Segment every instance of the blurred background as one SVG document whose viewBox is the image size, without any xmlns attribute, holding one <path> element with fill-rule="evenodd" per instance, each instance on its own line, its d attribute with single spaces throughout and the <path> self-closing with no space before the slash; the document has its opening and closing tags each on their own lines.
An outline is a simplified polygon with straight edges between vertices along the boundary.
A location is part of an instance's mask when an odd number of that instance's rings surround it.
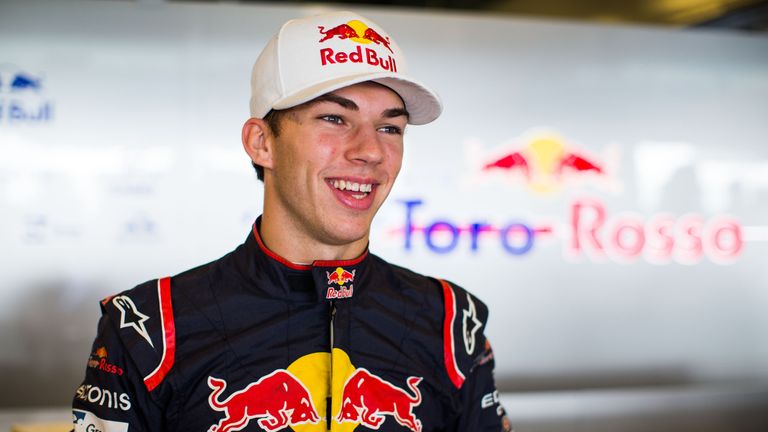
<svg viewBox="0 0 768 432">
<path fill-rule="evenodd" d="M 269 37 L 289 18 L 342 8 L 359 11 L 390 32 L 407 54 L 411 74 L 435 88 L 444 100 L 445 114 L 432 125 L 408 128 L 402 176 L 373 226 L 371 250 L 390 261 L 464 285 L 492 307 L 488 333 L 496 352 L 498 386 L 517 431 L 768 431 L 768 33 L 768 2 L 743 0 L 553 1 L 383 1 L 326 3 L 234 1 L 0 1 L 0 389 L 0 431 L 18 421 L 69 420 L 69 401 L 84 374 L 102 298 L 158 276 L 173 274 L 220 257 L 242 242 L 259 211 L 263 192 L 240 145 L 240 128 L 248 116 L 250 67 Z"/>
</svg>

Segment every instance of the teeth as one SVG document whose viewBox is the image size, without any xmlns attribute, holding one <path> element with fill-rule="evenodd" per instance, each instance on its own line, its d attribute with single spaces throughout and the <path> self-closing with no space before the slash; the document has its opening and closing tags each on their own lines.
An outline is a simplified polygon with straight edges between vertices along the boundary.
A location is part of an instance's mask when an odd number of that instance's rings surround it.
<svg viewBox="0 0 768 432">
<path fill-rule="evenodd" d="M 343 191 L 345 190 L 355 192 L 363 192 L 363 194 L 356 194 L 352 196 L 359 199 L 365 196 L 366 193 L 370 193 L 372 190 L 372 184 L 362 184 L 354 182 L 341 180 L 333 180 L 333 187 L 339 190 Z"/>
</svg>

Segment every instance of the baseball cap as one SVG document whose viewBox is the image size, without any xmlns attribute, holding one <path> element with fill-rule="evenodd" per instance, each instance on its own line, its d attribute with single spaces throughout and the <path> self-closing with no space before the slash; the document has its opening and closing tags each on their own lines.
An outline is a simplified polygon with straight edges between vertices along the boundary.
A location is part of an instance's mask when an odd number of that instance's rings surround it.
<svg viewBox="0 0 768 432">
<path fill-rule="evenodd" d="M 252 117 L 262 118 L 272 109 L 282 110 L 299 105 L 334 90 L 365 81 L 371 81 L 384 85 L 396 92 L 404 102 L 411 124 L 426 124 L 436 119 L 443 109 L 438 94 L 408 75 L 406 61 L 397 43 L 377 24 L 365 17 L 348 11 L 340 11 L 291 20 L 285 23 L 278 32 L 268 43 L 255 62 L 252 73 L 250 109 Z"/>
</svg>

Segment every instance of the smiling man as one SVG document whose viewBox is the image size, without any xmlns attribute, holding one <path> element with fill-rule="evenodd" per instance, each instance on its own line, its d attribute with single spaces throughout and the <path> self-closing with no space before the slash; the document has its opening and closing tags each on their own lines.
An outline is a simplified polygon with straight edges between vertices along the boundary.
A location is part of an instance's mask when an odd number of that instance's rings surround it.
<svg viewBox="0 0 768 432">
<path fill-rule="evenodd" d="M 398 46 L 383 29 L 368 19 L 345 11 L 288 21 L 270 41 L 253 66 L 251 116 L 242 129 L 243 146 L 264 185 L 263 211 L 242 245 L 221 259 L 172 277 L 150 281 L 102 301 L 103 313 L 83 384 L 77 390 L 72 407 L 76 431 L 370 431 L 511 431 L 493 380 L 493 354 L 483 332 L 488 314 L 486 305 L 459 286 L 393 265 L 367 251 L 371 222 L 393 186 L 401 166 L 405 125 L 429 123 L 441 114 L 438 95 L 405 74 L 405 61 Z"/>
</svg>

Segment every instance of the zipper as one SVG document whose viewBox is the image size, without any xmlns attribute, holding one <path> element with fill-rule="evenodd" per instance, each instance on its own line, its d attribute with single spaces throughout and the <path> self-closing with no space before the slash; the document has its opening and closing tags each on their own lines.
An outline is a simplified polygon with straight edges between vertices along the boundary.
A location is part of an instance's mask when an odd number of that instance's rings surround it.
<svg viewBox="0 0 768 432">
<path fill-rule="evenodd" d="M 330 358 L 329 381 L 328 379 L 329 387 L 328 396 L 326 403 L 326 408 L 327 428 L 330 432 L 332 428 L 332 412 L 333 390 L 333 360 L 334 338 L 334 326 L 336 311 L 336 305 L 333 299 L 330 303 Z"/>
</svg>

